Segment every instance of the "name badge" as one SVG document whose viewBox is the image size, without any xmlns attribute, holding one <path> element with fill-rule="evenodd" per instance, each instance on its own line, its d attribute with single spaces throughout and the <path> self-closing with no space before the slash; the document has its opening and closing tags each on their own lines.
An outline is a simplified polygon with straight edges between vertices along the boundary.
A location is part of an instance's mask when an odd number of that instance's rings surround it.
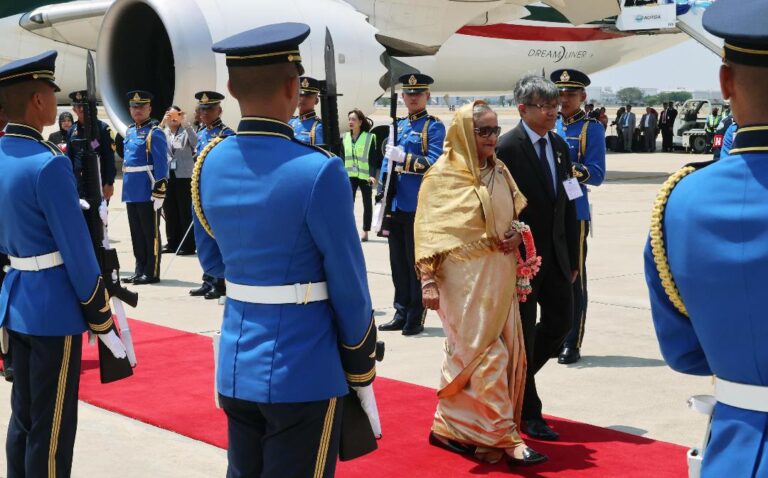
<svg viewBox="0 0 768 478">
<path fill-rule="evenodd" d="M 571 178 L 563 181 L 563 185 L 566 193 L 569 200 L 574 200 L 578 198 L 583 196 L 583 193 L 579 183 L 575 178 Z"/>
</svg>

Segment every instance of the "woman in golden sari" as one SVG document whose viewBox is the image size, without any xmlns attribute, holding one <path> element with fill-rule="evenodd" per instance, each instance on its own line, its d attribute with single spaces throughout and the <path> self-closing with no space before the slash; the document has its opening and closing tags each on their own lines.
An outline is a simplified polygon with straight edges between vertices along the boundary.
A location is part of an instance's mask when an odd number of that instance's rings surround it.
<svg viewBox="0 0 768 478">
<path fill-rule="evenodd" d="M 526 359 L 515 284 L 517 260 L 514 251 L 521 245 L 521 237 L 512 226 L 526 202 L 504 164 L 495 158 L 494 151 L 500 130 L 496 113 L 485 103 L 479 101 L 459 109 L 447 133 L 443 155 L 427 173 L 420 190 L 415 226 L 416 265 L 421 277 L 424 307 L 438 311 L 446 337 L 438 405 L 429 439 L 431 444 L 459 453 L 470 454 L 483 461 L 495 463 L 505 459 L 510 466 L 535 464 L 546 461 L 547 457 L 526 446 L 518 431 L 526 376 Z"/>
</svg>

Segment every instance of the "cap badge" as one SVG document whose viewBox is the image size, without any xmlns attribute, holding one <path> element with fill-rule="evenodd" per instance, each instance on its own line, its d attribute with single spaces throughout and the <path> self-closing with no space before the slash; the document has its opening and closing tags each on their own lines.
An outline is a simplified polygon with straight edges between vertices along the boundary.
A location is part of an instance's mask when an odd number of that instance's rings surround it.
<svg viewBox="0 0 768 478">
<path fill-rule="evenodd" d="M 135 93 L 132 99 L 132 101 L 136 102 L 141 101 L 141 95 L 140 97 L 139 93 Z"/>
<path fill-rule="evenodd" d="M 201 97 L 201 103 L 208 103 L 209 101 L 209 96 L 208 98 L 207 94 L 203 93 L 203 95 Z"/>
<path fill-rule="evenodd" d="M 82 96 L 81 92 L 77 92 L 75 95 L 75 99 L 78 101 L 82 100 L 83 97 Z"/>
<path fill-rule="evenodd" d="M 560 77 L 560 81 L 564 82 L 568 82 L 570 79 L 571 78 L 567 71 L 563 71 L 562 75 Z"/>
<path fill-rule="evenodd" d="M 411 75 L 408 81 L 409 85 L 411 85 L 412 86 L 417 84 L 418 82 L 418 81 L 415 76 L 416 75 Z"/>
<path fill-rule="evenodd" d="M 301 84 L 301 87 L 304 88 L 308 88 L 309 86 L 309 82 L 307 78 L 304 78 Z"/>
</svg>

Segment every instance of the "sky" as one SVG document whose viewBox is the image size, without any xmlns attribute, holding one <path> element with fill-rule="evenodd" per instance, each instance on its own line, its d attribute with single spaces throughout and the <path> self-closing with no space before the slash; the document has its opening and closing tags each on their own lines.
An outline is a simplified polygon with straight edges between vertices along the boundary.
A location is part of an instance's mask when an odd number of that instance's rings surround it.
<svg viewBox="0 0 768 478">
<path fill-rule="evenodd" d="M 719 90 L 718 72 L 721 61 L 719 57 L 709 50 L 693 40 L 689 40 L 676 46 L 632 63 L 610 69 L 591 75 L 592 85 L 597 86 L 612 86 L 616 89 L 631 86 L 647 88 L 658 88 L 662 90 L 673 90 L 681 88 L 688 90 Z"/>
</svg>

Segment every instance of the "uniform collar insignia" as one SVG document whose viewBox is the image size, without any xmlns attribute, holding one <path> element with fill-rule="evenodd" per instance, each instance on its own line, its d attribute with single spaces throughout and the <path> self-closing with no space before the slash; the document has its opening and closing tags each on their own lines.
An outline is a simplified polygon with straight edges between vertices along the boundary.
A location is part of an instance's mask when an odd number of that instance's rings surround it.
<svg viewBox="0 0 768 478">
<path fill-rule="evenodd" d="M 418 113 L 411 115 L 408 116 L 409 121 L 413 122 L 425 117 L 428 115 L 428 114 L 426 109 Z"/>
<path fill-rule="evenodd" d="M 571 78 L 567 70 L 565 72 L 564 70 L 560 77 L 560 81 L 562 82 L 566 82 L 570 81 L 570 77 Z"/>
<path fill-rule="evenodd" d="M 569 118 L 564 118 L 562 123 L 566 126 L 568 126 L 582 120 L 586 115 L 587 114 L 583 110 L 579 110 L 579 111 Z"/>
<path fill-rule="evenodd" d="M 207 126 L 207 129 L 210 130 L 215 128 L 220 127 L 223 125 L 221 118 L 218 118 L 218 119 L 211 123 L 211 125 Z"/>
<path fill-rule="evenodd" d="M 411 75 L 408 81 L 409 85 L 413 86 L 414 85 L 418 84 L 418 81 L 415 75 Z"/>
<path fill-rule="evenodd" d="M 311 111 L 307 113 L 299 116 L 300 120 L 302 121 L 316 117 L 316 113 L 315 111 Z"/>
<path fill-rule="evenodd" d="M 309 86 L 309 82 L 307 78 L 304 78 L 301 84 L 301 87 L 304 88 L 308 88 Z"/>
</svg>

